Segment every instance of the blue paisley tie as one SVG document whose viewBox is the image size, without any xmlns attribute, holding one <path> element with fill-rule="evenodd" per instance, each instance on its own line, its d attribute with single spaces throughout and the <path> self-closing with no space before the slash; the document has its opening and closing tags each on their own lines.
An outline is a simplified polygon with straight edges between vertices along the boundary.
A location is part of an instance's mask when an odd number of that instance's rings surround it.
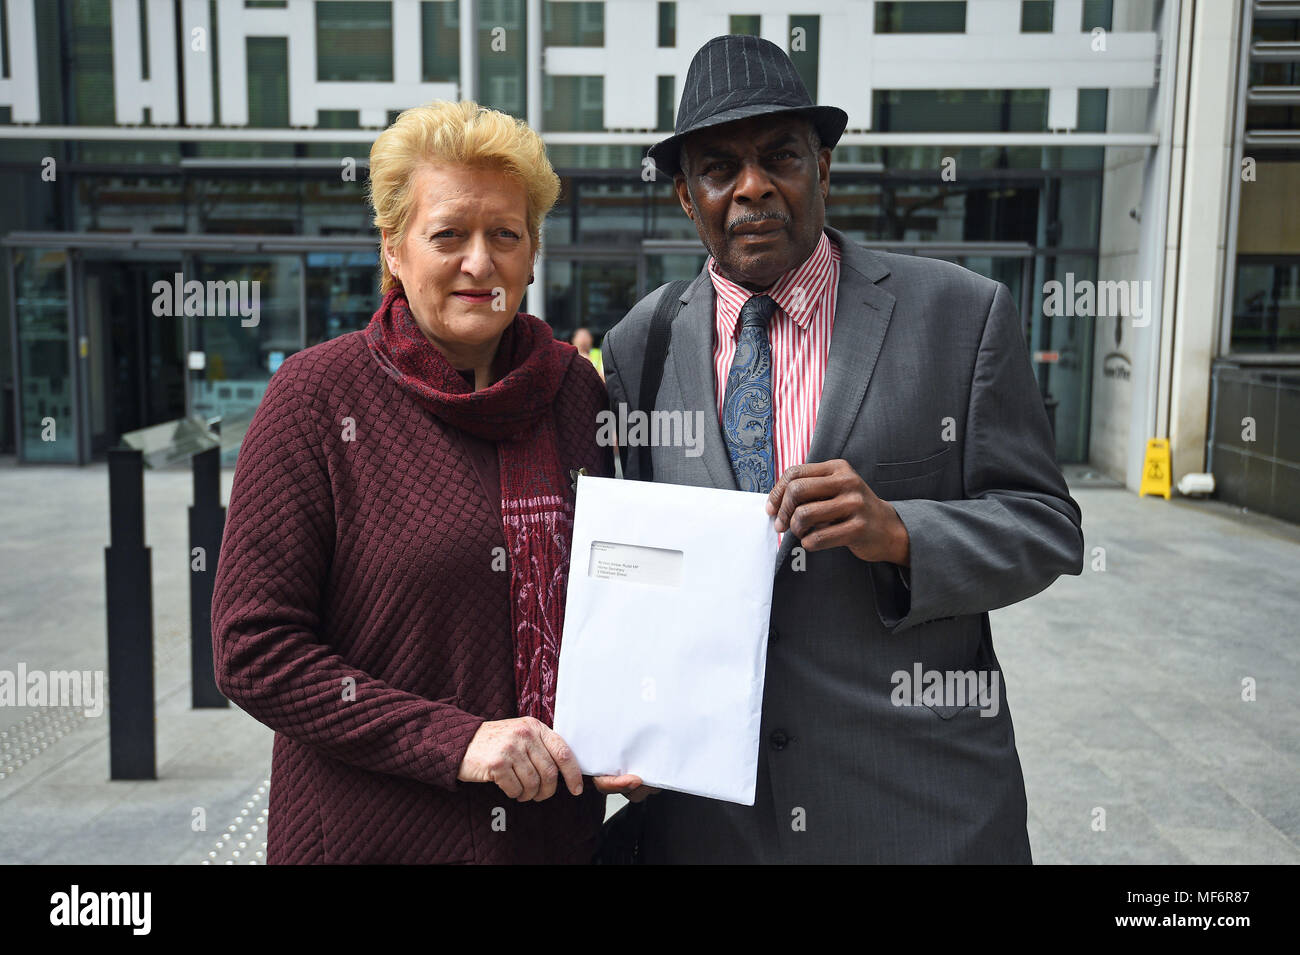
<svg viewBox="0 0 1300 955">
<path fill-rule="evenodd" d="M 771 355 L 766 326 L 776 307 L 775 301 L 766 294 L 750 298 L 742 307 L 740 315 L 740 334 L 727 382 L 723 407 L 723 431 L 739 490 L 766 493 L 773 487 L 775 478 Z"/>
</svg>

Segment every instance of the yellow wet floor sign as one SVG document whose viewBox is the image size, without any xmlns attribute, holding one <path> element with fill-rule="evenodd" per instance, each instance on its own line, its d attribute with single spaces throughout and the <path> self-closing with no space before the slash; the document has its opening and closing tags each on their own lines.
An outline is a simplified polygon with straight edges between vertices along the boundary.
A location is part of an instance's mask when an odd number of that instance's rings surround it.
<svg viewBox="0 0 1300 955">
<path fill-rule="evenodd" d="M 1167 501 L 1171 496 L 1171 468 L 1169 443 L 1167 439 L 1150 439 L 1147 443 L 1147 448 L 1143 468 L 1143 475 L 1138 496 L 1153 495 L 1162 495 Z"/>
</svg>

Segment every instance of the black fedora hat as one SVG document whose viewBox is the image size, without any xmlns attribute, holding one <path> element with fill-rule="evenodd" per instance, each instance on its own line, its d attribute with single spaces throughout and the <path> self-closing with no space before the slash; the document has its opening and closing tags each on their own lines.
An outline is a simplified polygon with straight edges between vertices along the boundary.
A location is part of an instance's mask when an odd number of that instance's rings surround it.
<svg viewBox="0 0 1300 955">
<path fill-rule="evenodd" d="M 812 121 L 824 146 L 834 148 L 848 123 L 847 112 L 836 107 L 814 105 L 788 54 L 766 39 L 744 35 L 727 35 L 710 39 L 695 55 L 688 69 L 678 110 L 674 134 L 651 147 L 648 153 L 658 169 L 668 175 L 678 173 L 681 143 L 686 136 L 698 130 L 758 115 L 785 112 L 801 112 Z"/>
</svg>

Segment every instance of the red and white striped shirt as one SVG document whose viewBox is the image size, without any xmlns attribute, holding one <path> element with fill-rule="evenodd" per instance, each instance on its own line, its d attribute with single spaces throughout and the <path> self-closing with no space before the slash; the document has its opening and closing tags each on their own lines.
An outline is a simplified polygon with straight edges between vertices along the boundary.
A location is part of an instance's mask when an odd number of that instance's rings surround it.
<svg viewBox="0 0 1300 955">
<path fill-rule="evenodd" d="M 715 261 L 711 255 L 706 266 L 716 294 L 713 351 L 717 405 L 721 423 L 727 380 L 736 349 L 741 307 L 755 294 L 766 294 L 778 304 L 768 324 L 773 377 L 775 480 L 790 466 L 805 462 L 811 443 L 828 360 L 840 269 L 840 249 L 824 232 L 812 253 L 800 266 L 786 273 L 765 292 L 755 293 L 719 275 L 714 269 Z"/>
</svg>

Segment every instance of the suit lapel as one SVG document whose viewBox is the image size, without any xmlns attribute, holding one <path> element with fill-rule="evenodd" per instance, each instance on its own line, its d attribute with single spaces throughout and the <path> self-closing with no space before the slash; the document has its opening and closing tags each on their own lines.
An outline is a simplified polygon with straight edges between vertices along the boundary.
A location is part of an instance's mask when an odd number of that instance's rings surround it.
<svg viewBox="0 0 1300 955">
<path fill-rule="evenodd" d="M 875 283 L 890 273 L 881 259 L 829 227 L 825 230 L 840 246 L 841 256 L 835 315 L 826 374 L 819 402 L 816 422 L 807 461 L 811 463 L 832 460 L 841 456 L 850 431 L 862 404 L 891 320 L 896 298 Z M 794 545 L 794 535 L 785 533 L 777 558 L 776 571 L 784 564 Z"/>
<path fill-rule="evenodd" d="M 702 455 L 712 486 L 735 490 L 737 486 L 723 439 L 717 412 L 715 379 L 713 363 L 714 296 L 712 283 L 703 271 L 680 297 L 685 304 L 673 322 L 670 352 L 674 370 L 680 384 L 683 410 L 688 413 L 700 409 L 704 410 L 703 449 Z"/>
</svg>

